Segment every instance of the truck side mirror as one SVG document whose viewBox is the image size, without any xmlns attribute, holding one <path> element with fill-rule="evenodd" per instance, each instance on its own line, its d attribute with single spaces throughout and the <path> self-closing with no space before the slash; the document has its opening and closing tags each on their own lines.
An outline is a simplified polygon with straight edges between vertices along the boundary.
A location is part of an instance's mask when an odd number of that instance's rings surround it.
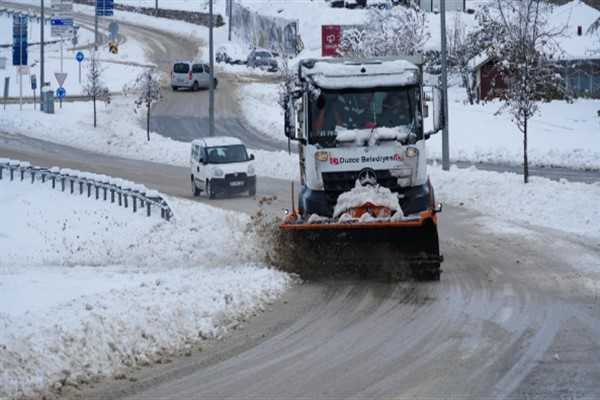
<svg viewBox="0 0 600 400">
<path fill-rule="evenodd" d="M 289 101 L 285 102 L 284 115 L 284 130 L 285 136 L 291 139 L 295 139 L 296 123 L 294 116 L 294 102 L 291 98 Z"/>
<path fill-rule="evenodd" d="M 437 133 L 445 127 L 445 123 L 444 98 L 444 94 L 441 88 L 434 86 L 432 88 L 433 116 L 433 130 L 425 133 L 426 139 L 432 134 Z"/>
<path fill-rule="evenodd" d="M 433 115 L 434 131 L 437 132 L 441 130 L 445 127 L 445 121 L 444 98 L 444 94 L 441 88 L 437 87 L 433 87 Z"/>
<path fill-rule="evenodd" d="M 250 154 L 249 158 L 250 160 L 254 160 L 255 158 L 254 154 Z"/>
</svg>

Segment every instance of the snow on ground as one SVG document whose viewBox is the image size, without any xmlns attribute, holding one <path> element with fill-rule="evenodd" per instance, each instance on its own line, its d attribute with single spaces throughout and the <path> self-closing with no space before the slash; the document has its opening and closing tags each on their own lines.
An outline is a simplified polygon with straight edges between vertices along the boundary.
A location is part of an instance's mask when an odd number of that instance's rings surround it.
<svg viewBox="0 0 600 400">
<path fill-rule="evenodd" d="M 10 182 L 4 177 L 0 184 L 0 398 L 19 392 L 34 395 L 36 388 L 88 381 L 94 374 L 120 376 L 126 366 L 146 364 L 194 349 L 205 339 L 221 337 L 246 318 L 258 312 L 296 282 L 292 277 L 263 265 L 251 239 L 244 232 L 249 216 L 175 198 L 166 198 L 176 216 L 171 222 L 144 216 L 116 206 L 51 189 L 48 183 Z M 429 171 L 439 202 L 471 208 L 496 221 L 495 229 L 511 235 L 531 236 L 527 227 L 533 224 L 577 236 L 597 244 L 600 239 L 600 184 L 583 184 L 532 177 L 526 186 L 521 175 L 452 168 L 445 172 L 436 163 Z M 99 104 L 99 128 L 93 128 L 92 104 L 88 102 L 57 104 L 53 116 L 34 109 L 31 103 L 0 106 L 0 126 L 2 130 L 105 153 L 175 165 L 188 166 L 189 145 L 154 135 L 146 142 L 143 114 L 134 114 L 132 97 L 115 96 L 110 105 Z M 600 170 L 600 100 L 579 100 L 574 103 L 554 102 L 540 105 L 541 113 L 532 120 L 528 152 L 531 164 Z M 522 136 L 507 116 L 494 116 L 499 104 L 466 106 L 460 88 L 450 89 L 450 154 L 452 160 L 522 163 Z M 276 105 L 277 85 L 253 84 L 241 88 L 239 96 L 245 118 L 267 135 L 282 139 L 282 115 Z M 306 50 L 301 56 L 316 56 L 320 52 L 316 29 L 322 23 L 336 23 L 341 16 L 318 2 L 311 8 L 297 2 L 245 2 L 299 18 Z M 119 92 L 148 63 L 139 44 L 129 38 L 116 58 L 101 50 L 111 91 Z M 258 175 L 298 179 L 297 157 L 280 152 L 255 151 Z M 119 13 L 115 16 L 173 32 L 208 38 L 207 28 L 128 13 Z M 74 52 L 67 50 L 64 62 L 67 96 L 81 93 Z M 46 46 L 47 79 L 56 88 L 53 72 L 60 70 L 60 46 Z M 592 273 L 592 287 L 599 285 L 597 254 L 581 254 L 580 272 Z M 161 7 L 206 10 L 206 2 L 160 0 Z M 0 14 L 0 44 L 12 43 L 11 20 Z M 20 96 L 13 67 L 0 71 L 0 82 L 10 75 L 10 96 Z M 441 134 L 429 140 L 429 157 L 441 159 Z M 251 74 L 246 67 L 218 65 L 220 71 Z M 226 42 L 227 26 L 215 30 L 215 42 Z M 345 22 L 362 19 L 360 11 L 344 13 Z M 127 0 L 127 4 L 154 6 L 154 0 Z M 224 13 L 224 2 L 216 2 L 216 12 Z M 80 43 L 92 41 L 82 29 Z M 76 10 L 91 13 L 90 7 L 75 5 Z M 0 49 L 0 57 L 10 55 L 10 47 Z M 38 58 L 32 45 L 30 59 Z M 25 97 L 32 92 L 25 84 Z M 21 0 L 36 5 L 38 0 Z M 232 249 L 232 254 L 224 254 L 223 249 Z M 36 65 L 31 72 L 40 75 Z"/>
<path fill-rule="evenodd" d="M 88 382 L 96 375 L 121 376 L 127 367 L 147 365 L 198 349 L 202 340 L 220 338 L 253 315 L 260 312 L 294 283 L 294 279 L 285 273 L 270 269 L 263 264 L 246 229 L 249 216 L 174 198 L 166 199 L 175 212 L 175 219 L 168 223 L 157 215 L 150 216 L 101 201 L 87 200 L 82 196 L 51 188 L 51 182 L 9 181 L 6 171 L 0 183 L 0 245 L 2 257 L 0 287 L 0 357 L 2 365 L 0 373 L 0 398 L 14 398 L 19 391 L 34 397 L 35 390 L 62 380 L 70 385 Z"/>
</svg>

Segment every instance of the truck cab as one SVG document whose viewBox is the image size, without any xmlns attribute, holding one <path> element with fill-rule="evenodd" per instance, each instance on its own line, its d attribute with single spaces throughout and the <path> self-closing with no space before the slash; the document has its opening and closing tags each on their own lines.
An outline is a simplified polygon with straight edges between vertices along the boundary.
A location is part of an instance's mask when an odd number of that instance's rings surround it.
<svg viewBox="0 0 600 400">
<path fill-rule="evenodd" d="M 425 142 L 431 134 L 440 130 L 444 121 L 440 112 L 434 113 L 434 131 L 425 133 L 424 122 L 428 110 L 423 89 L 422 60 L 416 56 L 375 59 L 332 59 L 304 60 L 300 62 L 295 91 L 288 96 L 285 109 L 286 118 L 285 122 L 286 136 L 299 143 L 301 186 L 297 207 L 305 215 L 317 214 L 321 216 L 331 217 L 339 195 L 352 189 L 357 183 L 383 186 L 397 194 L 405 215 L 416 214 L 427 209 L 433 195 L 428 181 Z M 441 94 L 432 97 L 440 99 Z"/>
</svg>

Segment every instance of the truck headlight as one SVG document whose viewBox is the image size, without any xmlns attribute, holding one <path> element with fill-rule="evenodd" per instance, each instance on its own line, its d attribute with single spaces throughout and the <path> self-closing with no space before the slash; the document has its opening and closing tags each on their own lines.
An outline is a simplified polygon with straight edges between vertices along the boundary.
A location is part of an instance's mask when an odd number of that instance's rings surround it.
<svg viewBox="0 0 600 400">
<path fill-rule="evenodd" d="M 224 174 L 222 169 L 217 167 L 213 167 L 212 170 L 212 172 L 213 176 L 218 177 L 223 176 L 223 174 Z"/>
<path fill-rule="evenodd" d="M 419 149 L 415 147 L 409 147 L 406 149 L 406 153 L 407 157 L 415 157 L 419 156 Z"/>
<path fill-rule="evenodd" d="M 328 157 L 328 155 L 326 151 L 317 151 L 314 156 L 316 160 L 321 161 L 327 161 Z"/>
<path fill-rule="evenodd" d="M 248 164 L 247 173 L 249 175 L 254 175 L 255 173 L 255 169 L 253 165 L 251 163 L 249 166 Z"/>
</svg>

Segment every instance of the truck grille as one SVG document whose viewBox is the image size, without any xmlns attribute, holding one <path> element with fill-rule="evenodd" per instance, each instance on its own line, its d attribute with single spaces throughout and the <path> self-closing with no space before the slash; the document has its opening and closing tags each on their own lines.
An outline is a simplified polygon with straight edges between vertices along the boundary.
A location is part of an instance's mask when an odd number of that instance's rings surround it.
<svg viewBox="0 0 600 400">
<path fill-rule="evenodd" d="M 336 192 L 336 196 L 342 193 L 350 190 L 355 187 L 356 181 L 360 172 L 359 170 L 354 172 L 343 172 L 323 173 L 323 179 L 325 191 Z M 391 191 L 396 192 L 401 190 L 396 177 L 391 176 L 390 172 L 385 170 L 375 171 L 377 178 L 377 184 L 381 186 L 389 188 Z"/>
</svg>

